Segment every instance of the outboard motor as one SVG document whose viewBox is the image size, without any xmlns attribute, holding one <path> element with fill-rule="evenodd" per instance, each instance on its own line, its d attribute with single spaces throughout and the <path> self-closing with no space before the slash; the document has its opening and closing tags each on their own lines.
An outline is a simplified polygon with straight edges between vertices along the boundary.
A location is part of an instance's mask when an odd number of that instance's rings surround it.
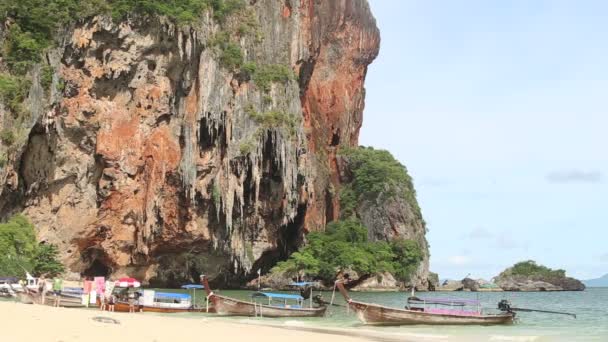
<svg viewBox="0 0 608 342">
<path fill-rule="evenodd" d="M 309 299 L 312 293 L 313 288 L 314 287 L 310 285 L 306 285 L 300 289 L 300 294 L 305 300 Z"/>
<path fill-rule="evenodd" d="M 505 299 L 502 299 L 498 304 L 498 309 L 502 311 L 508 312 L 512 312 L 511 307 L 511 305 L 509 301 Z"/>
</svg>

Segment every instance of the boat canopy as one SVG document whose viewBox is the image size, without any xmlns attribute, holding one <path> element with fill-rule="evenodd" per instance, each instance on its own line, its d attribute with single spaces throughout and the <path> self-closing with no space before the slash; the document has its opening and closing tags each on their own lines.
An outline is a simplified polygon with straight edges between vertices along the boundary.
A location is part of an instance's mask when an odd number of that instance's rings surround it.
<svg viewBox="0 0 608 342">
<path fill-rule="evenodd" d="M 189 300 L 191 297 L 190 295 L 181 293 L 172 293 L 156 292 L 154 297 L 158 299 L 185 299 Z"/>
<path fill-rule="evenodd" d="M 288 299 L 299 300 L 303 300 L 303 297 L 299 295 L 291 294 L 276 293 L 262 292 L 256 292 L 252 294 L 252 297 L 263 297 L 273 299 Z"/>
<path fill-rule="evenodd" d="M 302 287 L 309 286 L 318 285 L 318 282 L 294 282 L 288 285 L 291 286 Z"/>
<path fill-rule="evenodd" d="M 6 283 L 11 284 L 18 283 L 18 279 L 15 277 L 0 277 L 0 283 Z"/>
<path fill-rule="evenodd" d="M 437 304 L 458 305 L 476 305 L 480 304 L 480 301 L 476 300 L 465 299 L 447 298 L 441 298 L 417 297 L 415 298 L 411 298 L 407 301 L 414 302 L 420 302 L 420 303 L 424 302 L 430 304 Z"/>
<path fill-rule="evenodd" d="M 204 289 L 204 287 L 203 285 L 195 284 L 188 284 L 180 286 L 182 287 L 180 288 L 184 289 Z"/>
</svg>

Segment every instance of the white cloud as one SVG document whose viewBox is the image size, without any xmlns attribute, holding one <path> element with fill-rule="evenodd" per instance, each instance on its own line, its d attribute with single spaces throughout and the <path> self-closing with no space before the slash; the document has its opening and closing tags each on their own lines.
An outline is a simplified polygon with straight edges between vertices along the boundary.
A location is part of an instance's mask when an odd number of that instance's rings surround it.
<svg viewBox="0 0 608 342">
<path fill-rule="evenodd" d="M 491 238 L 495 235 L 494 234 L 488 230 L 482 227 L 477 227 L 467 234 L 466 237 L 467 237 L 471 239 L 486 239 Z"/>
<path fill-rule="evenodd" d="M 470 264 L 472 260 L 469 256 L 461 255 L 456 255 L 452 256 L 449 256 L 447 260 L 449 264 L 457 266 L 460 266 Z"/>
<path fill-rule="evenodd" d="M 550 173 L 545 177 L 548 182 L 555 183 L 600 183 L 602 180 L 602 173 L 595 171 L 568 170 L 567 170 L 565 171 L 555 171 Z"/>
<path fill-rule="evenodd" d="M 528 249 L 528 243 L 522 242 L 517 240 L 512 237 L 512 233 L 504 231 L 500 232 L 493 232 L 485 228 L 481 227 L 477 227 L 465 235 L 464 236 L 465 238 L 475 240 L 488 240 L 488 244 L 489 244 L 496 248 L 501 249 Z"/>
<path fill-rule="evenodd" d="M 521 242 L 514 239 L 508 234 L 504 232 L 498 235 L 497 235 L 494 241 L 494 245 L 496 248 L 503 249 L 527 249 L 529 244 Z"/>
</svg>

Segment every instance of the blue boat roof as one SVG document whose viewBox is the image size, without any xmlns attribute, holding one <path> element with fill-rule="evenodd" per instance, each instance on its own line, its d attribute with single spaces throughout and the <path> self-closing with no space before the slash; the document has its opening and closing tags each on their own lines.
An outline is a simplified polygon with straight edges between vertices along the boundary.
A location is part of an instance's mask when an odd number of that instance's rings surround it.
<svg viewBox="0 0 608 342">
<path fill-rule="evenodd" d="M 256 292 L 252 294 L 252 297 L 262 297 L 278 299 L 285 299 L 302 300 L 303 298 L 302 296 L 293 294 L 274 293 L 264 292 Z"/>
<path fill-rule="evenodd" d="M 83 291 L 84 289 L 80 287 L 63 287 L 63 290 L 66 291 Z"/>
<path fill-rule="evenodd" d="M 172 293 L 156 292 L 155 294 L 155 298 L 175 299 L 189 299 L 192 297 L 188 294 L 180 293 Z"/>
<path fill-rule="evenodd" d="M 180 288 L 184 289 L 204 289 L 204 287 L 203 285 L 195 284 L 188 284 L 180 286 L 182 287 Z"/>
<path fill-rule="evenodd" d="M 18 278 L 14 277 L 0 277 L 0 282 L 12 283 L 16 283 L 18 282 Z"/>
<path fill-rule="evenodd" d="M 294 282 L 288 285 L 293 286 L 302 287 L 312 285 L 316 285 L 319 283 L 315 282 Z"/>
</svg>

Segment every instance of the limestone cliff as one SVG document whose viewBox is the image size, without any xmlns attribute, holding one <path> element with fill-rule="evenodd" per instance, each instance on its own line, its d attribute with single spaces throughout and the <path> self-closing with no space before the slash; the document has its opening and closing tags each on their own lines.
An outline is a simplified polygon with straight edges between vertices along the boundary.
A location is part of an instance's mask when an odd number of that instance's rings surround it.
<svg viewBox="0 0 608 342">
<path fill-rule="evenodd" d="M 367 67 L 378 54 L 380 36 L 366 1 L 261 0 L 249 2 L 244 10 L 220 22 L 209 12 L 190 25 L 178 25 L 163 17 L 134 15 L 121 22 L 102 15 L 82 20 L 58 33 L 56 47 L 46 51 L 44 60 L 53 70 L 50 92 L 43 91 L 41 66 L 30 70 L 31 85 L 25 103 L 31 115 L 31 123 L 25 123 L 25 139 L 6 153 L 6 164 L 0 171 L 0 218 L 19 212 L 26 214 L 39 229 L 39 239 L 59 245 L 68 269 L 75 274 L 128 275 L 159 283 L 177 283 L 204 271 L 223 284 L 240 284 L 261 269 L 264 273 L 279 259 L 284 258 L 301 244 L 305 232 L 324 229 L 325 223 L 338 217 L 339 203 L 333 189 L 340 187 L 335 154 L 339 146 L 357 146 L 364 104 L 364 83 Z M 226 49 L 238 49 L 247 65 L 270 74 L 284 66 L 289 73 L 269 80 L 253 77 L 250 69 L 231 65 Z M 393 232 L 408 236 L 407 227 Z M 1 107 L 2 116 L 8 115 L 9 108 Z"/>
</svg>

